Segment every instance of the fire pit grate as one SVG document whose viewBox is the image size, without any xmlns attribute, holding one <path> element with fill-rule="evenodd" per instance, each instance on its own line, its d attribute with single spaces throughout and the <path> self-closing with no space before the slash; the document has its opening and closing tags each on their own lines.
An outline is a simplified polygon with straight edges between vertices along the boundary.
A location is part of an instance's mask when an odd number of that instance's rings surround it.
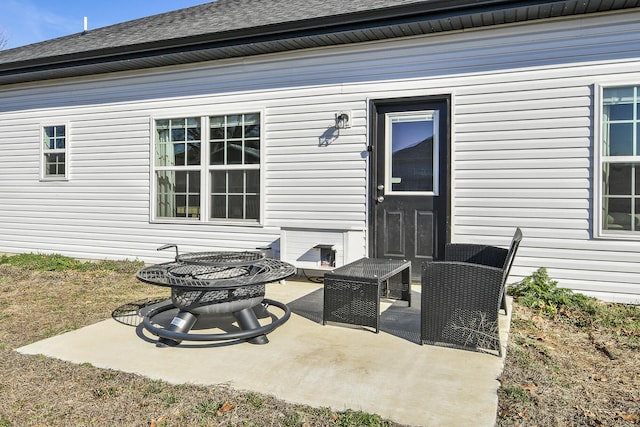
<svg viewBox="0 0 640 427">
<path fill-rule="evenodd" d="M 290 317 L 290 311 L 286 305 L 275 301 L 265 299 L 265 284 L 282 280 L 295 274 L 296 268 L 290 264 L 277 260 L 266 258 L 259 252 L 209 252 L 177 254 L 177 245 L 167 245 L 162 248 L 176 247 L 175 261 L 146 267 L 137 272 L 137 278 L 146 283 L 171 288 L 171 299 L 150 309 L 141 310 L 144 328 L 160 337 L 159 345 L 177 345 L 183 340 L 206 340 L 247 339 L 250 343 L 263 344 L 268 342 L 266 334 L 285 322 Z M 233 313 L 242 331 L 223 334 L 190 334 L 189 331 L 201 314 L 212 315 L 223 313 Z M 269 325 L 261 326 L 254 312 L 254 308 L 261 304 L 265 307 L 273 305 L 283 310 L 284 314 Z M 152 322 L 151 317 L 173 308 L 178 308 L 179 312 L 167 328 L 160 328 Z"/>
</svg>

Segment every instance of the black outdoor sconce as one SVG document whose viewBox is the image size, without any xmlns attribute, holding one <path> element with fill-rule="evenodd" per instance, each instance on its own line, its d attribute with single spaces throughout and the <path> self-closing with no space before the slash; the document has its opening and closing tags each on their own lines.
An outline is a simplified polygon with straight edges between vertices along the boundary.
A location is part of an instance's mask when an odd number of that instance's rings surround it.
<svg viewBox="0 0 640 427">
<path fill-rule="evenodd" d="M 345 129 L 351 127 L 350 116 L 348 112 L 338 112 L 337 114 L 336 112 L 335 123 L 335 127 L 338 129 Z"/>
</svg>

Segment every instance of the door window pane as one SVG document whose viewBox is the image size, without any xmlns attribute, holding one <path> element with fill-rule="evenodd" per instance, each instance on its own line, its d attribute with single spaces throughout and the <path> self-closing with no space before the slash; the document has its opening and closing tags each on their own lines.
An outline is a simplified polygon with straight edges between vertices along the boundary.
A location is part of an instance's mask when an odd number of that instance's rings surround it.
<svg viewBox="0 0 640 427">
<path fill-rule="evenodd" d="M 437 136 L 436 121 L 433 113 L 427 112 L 423 113 L 419 112 L 409 114 L 405 113 L 389 114 L 387 118 L 387 135 L 386 139 L 388 158 L 387 188 L 394 192 L 420 192 L 433 193 L 436 185 L 434 181 L 436 159 L 434 154 L 437 143 Z"/>
</svg>

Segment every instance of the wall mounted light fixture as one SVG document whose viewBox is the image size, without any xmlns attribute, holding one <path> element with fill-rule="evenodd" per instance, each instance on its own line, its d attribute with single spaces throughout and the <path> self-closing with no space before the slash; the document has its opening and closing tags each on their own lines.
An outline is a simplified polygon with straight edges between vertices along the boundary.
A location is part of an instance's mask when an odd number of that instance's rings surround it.
<svg viewBox="0 0 640 427">
<path fill-rule="evenodd" d="M 351 113 L 347 112 L 342 111 L 337 113 L 336 112 L 335 121 L 335 127 L 338 129 L 345 129 L 351 127 L 350 114 Z"/>
</svg>

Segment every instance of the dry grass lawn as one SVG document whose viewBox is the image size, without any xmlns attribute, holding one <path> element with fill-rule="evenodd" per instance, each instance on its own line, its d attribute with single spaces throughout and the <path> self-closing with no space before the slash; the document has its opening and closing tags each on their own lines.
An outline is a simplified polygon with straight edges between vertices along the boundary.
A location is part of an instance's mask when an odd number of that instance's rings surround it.
<svg viewBox="0 0 640 427">
<path fill-rule="evenodd" d="M 87 264 L 61 258 L 37 263 L 27 256 L 22 266 L 8 265 L 6 257 L 0 257 L 0 415 L 0 427 L 19 426 L 288 426 L 399 426 L 376 415 L 352 411 L 336 413 L 327 408 L 315 408 L 287 403 L 266 395 L 237 391 L 225 386 L 172 385 L 135 375 L 65 362 L 44 357 L 18 354 L 14 349 L 33 342 L 109 318 L 114 309 L 128 302 L 168 296 L 168 290 L 140 283 L 134 277 L 141 264 L 129 262 Z M 554 318 L 541 315 L 539 311 L 515 303 L 506 364 L 499 393 L 498 426 L 640 426 L 640 311 L 639 307 L 615 306 L 614 322 L 594 324 L 568 312 L 560 313 Z M 42 271 L 59 267 L 62 271 Z"/>
<path fill-rule="evenodd" d="M 99 369 L 89 365 L 78 365 L 41 356 L 22 355 L 13 349 L 33 342 L 107 319 L 114 309 L 131 302 L 169 296 L 168 290 L 138 282 L 134 274 L 142 265 L 138 263 L 100 263 L 90 267 L 79 266 L 81 270 L 43 271 L 3 264 L 0 256 L 0 414 L 0 427 L 45 426 L 350 426 L 401 426 L 376 415 L 354 411 L 334 412 L 327 408 L 315 408 L 283 402 L 271 396 L 254 393 L 240 392 L 224 385 L 208 387 L 189 385 L 174 385 L 118 371 Z M 69 260 L 60 258 L 53 267 L 46 261 L 39 268 L 65 267 Z M 78 268 L 73 262 L 69 267 Z"/>
</svg>

